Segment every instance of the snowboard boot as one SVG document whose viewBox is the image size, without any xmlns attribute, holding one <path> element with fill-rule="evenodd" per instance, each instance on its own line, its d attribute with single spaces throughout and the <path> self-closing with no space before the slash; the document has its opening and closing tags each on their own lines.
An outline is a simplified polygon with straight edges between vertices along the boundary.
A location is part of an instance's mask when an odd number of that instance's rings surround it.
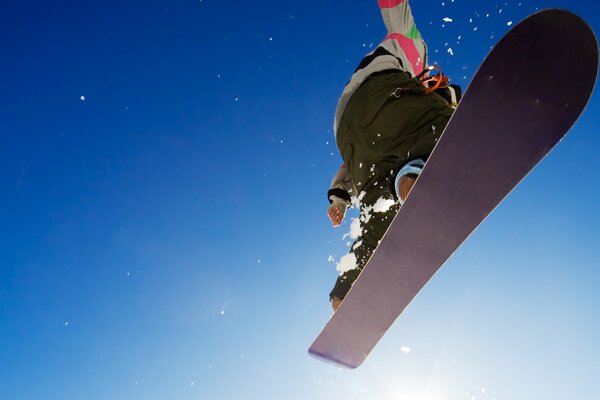
<svg viewBox="0 0 600 400">
<path fill-rule="evenodd" d="M 335 312 L 341 303 L 342 301 L 340 298 L 336 297 L 335 297 L 331 299 L 331 305 L 333 309 L 334 313 Z"/>
<path fill-rule="evenodd" d="M 401 205 L 404 203 L 418 176 L 419 175 L 413 174 L 408 174 L 400 178 L 397 189 L 398 198 Z"/>
<path fill-rule="evenodd" d="M 422 170 L 425 164 L 425 162 L 421 159 L 416 159 L 409 162 L 402 167 L 397 174 L 395 180 L 395 185 L 396 195 L 401 206 L 408 196 L 410 191 Z"/>
</svg>

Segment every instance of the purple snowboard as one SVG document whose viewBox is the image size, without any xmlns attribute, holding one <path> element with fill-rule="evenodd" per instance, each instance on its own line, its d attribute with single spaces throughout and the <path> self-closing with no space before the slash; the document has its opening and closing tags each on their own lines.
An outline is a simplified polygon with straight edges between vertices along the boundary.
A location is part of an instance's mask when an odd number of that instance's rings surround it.
<svg viewBox="0 0 600 400">
<path fill-rule="evenodd" d="M 593 89 L 598 65 L 598 47 L 593 32 L 580 18 L 567 11 L 552 9 L 534 14 L 514 27 L 489 54 L 475 76 L 410 195 L 390 226 L 379 246 L 341 305 L 309 349 L 311 355 L 340 366 L 354 368 L 361 364 L 394 321 L 448 258 L 501 201 L 564 136 L 584 109 Z"/>
</svg>

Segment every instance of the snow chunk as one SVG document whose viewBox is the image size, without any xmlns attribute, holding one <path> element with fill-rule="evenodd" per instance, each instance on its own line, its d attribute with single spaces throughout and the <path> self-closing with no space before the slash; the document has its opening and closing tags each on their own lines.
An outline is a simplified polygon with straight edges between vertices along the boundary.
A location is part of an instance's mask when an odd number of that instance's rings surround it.
<svg viewBox="0 0 600 400">
<path fill-rule="evenodd" d="M 509 21 L 508 23 L 507 21 L 507 26 L 511 26 L 513 23 L 513 21 Z"/>
<path fill-rule="evenodd" d="M 340 275 L 346 272 L 357 268 L 357 261 L 356 257 L 353 253 L 349 253 L 342 257 L 341 257 L 340 261 L 337 263 L 336 268 Z"/>
<path fill-rule="evenodd" d="M 357 242 L 356 242 L 352 248 L 354 250 L 355 250 L 361 246 L 363 242 L 362 240 Z"/>
<path fill-rule="evenodd" d="M 447 52 L 451 55 L 455 54 L 453 52 L 453 50 L 450 46 L 447 50 Z"/>
<path fill-rule="evenodd" d="M 447 17 L 443 18 L 443 21 L 446 22 L 453 22 L 453 20 L 451 18 Z"/>
<path fill-rule="evenodd" d="M 408 354 L 411 350 L 411 348 L 407 346 L 401 346 L 400 351 L 405 354 Z"/>
<path fill-rule="evenodd" d="M 358 218 L 352 218 L 352 220 L 350 226 L 350 231 L 342 237 L 345 239 L 349 236 L 352 239 L 357 239 L 362 233 L 362 229 L 360 223 L 360 219 Z"/>
<path fill-rule="evenodd" d="M 80 96 L 80 100 L 83 101 L 87 100 L 86 99 L 85 96 L 81 95 L 83 96 Z"/>
<path fill-rule="evenodd" d="M 379 198 L 373 207 L 373 211 L 379 213 L 387 212 L 395 203 L 395 201 L 391 199 L 389 199 Z"/>
</svg>

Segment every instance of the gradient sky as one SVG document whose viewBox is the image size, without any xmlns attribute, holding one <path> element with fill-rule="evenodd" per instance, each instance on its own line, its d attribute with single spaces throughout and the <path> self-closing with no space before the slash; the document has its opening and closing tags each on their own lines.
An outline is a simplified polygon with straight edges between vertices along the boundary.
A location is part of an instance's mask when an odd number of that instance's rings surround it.
<svg viewBox="0 0 600 400">
<path fill-rule="evenodd" d="M 376 1 L 302 2 L 190 0 L 168 1 L 6 1 L 0 14 L 0 187 L 0 399 L 145 399 L 233 399 L 490 400 L 600 398 L 600 271 L 597 253 L 600 249 L 600 136 L 600 99 L 597 91 L 575 127 L 444 266 L 395 323 L 363 366 L 353 371 L 337 369 L 309 357 L 306 350 L 331 313 L 327 298 L 336 276 L 334 259 L 345 254 L 348 223 L 334 231 L 325 214 L 328 183 L 341 161 L 330 131 L 338 96 L 361 57 L 386 34 Z M 466 86 L 490 47 L 515 23 L 538 8 L 563 7 L 580 14 L 600 33 L 600 10 L 593 0 L 449 1 L 411 2 L 417 23 L 429 46 L 432 62 L 438 62 L 454 82 Z M 531 79 L 547 79 L 541 66 Z"/>
</svg>

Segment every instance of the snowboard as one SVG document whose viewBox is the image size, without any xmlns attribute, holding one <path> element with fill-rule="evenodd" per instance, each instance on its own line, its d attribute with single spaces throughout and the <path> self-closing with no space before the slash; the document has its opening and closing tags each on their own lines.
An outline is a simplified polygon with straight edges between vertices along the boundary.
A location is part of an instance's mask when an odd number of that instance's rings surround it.
<svg viewBox="0 0 600 400">
<path fill-rule="evenodd" d="M 394 321 L 442 265 L 487 216 L 565 135 L 584 109 L 592 92 L 598 68 L 598 47 L 594 34 L 584 21 L 567 10 L 549 9 L 531 15 L 512 28 L 490 52 L 478 70 L 406 201 L 397 214 L 377 248 L 344 300 L 309 349 L 310 355 L 342 367 L 355 368 L 362 363 Z"/>
</svg>

